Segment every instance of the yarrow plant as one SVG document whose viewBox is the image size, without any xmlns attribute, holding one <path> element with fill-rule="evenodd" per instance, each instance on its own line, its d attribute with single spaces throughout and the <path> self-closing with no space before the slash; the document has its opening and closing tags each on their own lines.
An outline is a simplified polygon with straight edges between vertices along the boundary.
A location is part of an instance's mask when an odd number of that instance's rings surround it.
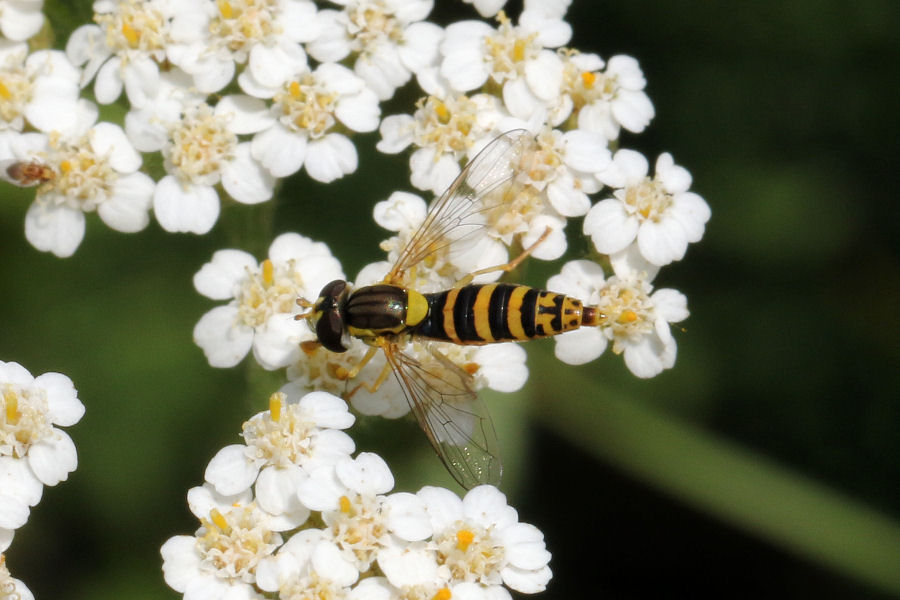
<svg viewBox="0 0 900 600">
<path fill-rule="evenodd" d="M 44 486 L 54 486 L 65 480 L 77 465 L 76 449 L 70 437 L 59 428 L 74 425 L 81 419 L 85 410 L 70 379 L 61 373 L 45 373 L 36 377 L 18 363 L 0 361 L 0 594 L 0 598 L 32 598 L 31 594 L 23 582 L 11 577 L 6 567 L 3 554 L 10 546 L 16 530 L 26 524 L 30 511 L 41 499 Z"/>
<path fill-rule="evenodd" d="M 93 22 L 74 28 L 62 52 L 25 42 L 44 25 L 41 2 L 0 2 L 0 179 L 35 190 L 24 224 L 25 237 L 36 249 L 66 258 L 78 251 L 91 213 L 117 232 L 136 233 L 155 221 L 165 232 L 207 234 L 231 204 L 253 205 L 277 201 L 286 176 L 328 183 L 353 175 L 366 154 L 359 151 L 375 131 L 377 151 L 408 159 L 410 185 L 370 204 L 374 222 L 387 231 L 382 258 L 361 268 L 349 289 L 382 282 L 435 218 L 426 199 L 405 188 L 439 196 L 448 188 L 476 203 L 493 191 L 476 189 L 503 163 L 484 163 L 458 180 L 466 164 L 487 147 L 515 146 L 504 199 L 476 212 L 478 234 L 462 243 L 449 229 L 403 272 L 404 286 L 425 294 L 495 280 L 523 260 L 567 260 L 545 287 L 579 300 L 595 312 L 593 325 L 556 336 L 555 355 L 566 364 L 585 364 L 611 350 L 637 378 L 652 378 L 675 365 L 677 348 L 671 325 L 689 317 L 684 293 L 652 285 L 660 269 L 685 257 L 689 245 L 700 241 L 711 212 L 686 171 L 665 151 L 652 162 L 628 145 L 656 116 L 638 60 L 625 54 L 606 58 L 569 46 L 568 0 L 526 0 L 518 14 L 506 13 L 504 0 L 465 0 L 479 16 L 447 24 L 431 22 L 432 0 L 95 0 Z M 325 349 L 310 325 L 320 317 L 314 302 L 326 284 L 346 277 L 328 245 L 299 233 L 257 232 L 269 247 L 265 258 L 236 247 L 216 249 L 192 279 L 197 292 L 217 303 L 195 325 L 192 336 L 212 367 L 233 368 L 251 354 L 255 363 L 282 379 L 266 411 L 246 420 L 242 443 L 225 447 L 211 459 L 202 485 L 188 492 L 188 505 L 200 523 L 195 535 L 173 537 L 162 547 L 166 582 L 186 597 L 501 598 L 544 590 L 551 576 L 541 531 L 522 522 L 495 486 L 475 486 L 461 499 L 453 491 L 427 486 L 414 493 L 395 492 L 392 471 L 377 454 L 358 452 L 348 430 L 358 414 L 397 418 L 413 412 L 421 423 L 429 418 L 410 390 L 432 388 L 443 401 L 428 434 L 437 449 L 492 435 L 489 418 L 460 404 L 479 390 L 518 391 L 528 380 L 525 350 L 515 343 L 468 345 L 408 338 L 382 354 L 363 331 L 343 332 L 341 354 Z M 15 363 L 0 363 L 0 463 L 0 548 L 4 551 L 46 485 L 56 485 L 75 467 L 75 446 L 57 426 L 74 424 L 83 410 L 68 379 L 54 373 L 34 378 Z M 0 560 L 0 594 L 30 596 Z M 579 234 L 590 240 L 590 256 L 572 257 L 569 241 Z M 124 108 L 121 122 L 108 121 L 100 107 L 116 103 Z M 417 376 L 390 377 L 400 360 Z M 417 99 L 402 108 L 400 89 Z"/>
<path fill-rule="evenodd" d="M 521 521 L 502 493 L 492 486 L 477 486 L 460 499 L 454 491 L 428 485 L 415 493 L 393 492 L 394 478 L 387 464 L 376 454 L 361 452 L 354 457 L 354 442 L 342 431 L 355 421 L 344 400 L 324 392 L 312 392 L 298 399 L 293 392 L 279 391 L 270 398 L 270 409 L 251 418 L 244 426 L 244 444 L 223 448 L 208 465 L 205 484 L 188 491 L 188 504 L 200 523 L 194 535 L 173 536 L 161 548 L 166 583 L 186 596 L 251 598 L 354 597 L 373 594 L 385 598 L 448 598 L 455 594 L 480 598 L 509 597 L 508 588 L 529 594 L 543 590 L 550 578 L 549 559 L 540 530 Z"/>
</svg>

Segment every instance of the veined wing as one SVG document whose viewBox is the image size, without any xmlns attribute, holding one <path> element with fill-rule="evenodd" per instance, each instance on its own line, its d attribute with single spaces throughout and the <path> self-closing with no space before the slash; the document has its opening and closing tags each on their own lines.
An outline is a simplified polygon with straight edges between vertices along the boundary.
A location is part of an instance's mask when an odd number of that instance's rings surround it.
<svg viewBox="0 0 900 600">
<path fill-rule="evenodd" d="M 507 132 L 494 139 L 469 162 L 449 187 L 431 207 L 424 221 L 400 253 L 399 258 L 384 281 L 402 285 L 404 275 L 407 271 L 430 255 L 447 247 L 452 243 L 466 240 L 487 226 L 485 214 L 498 206 L 511 202 L 517 194 L 519 186 L 515 179 L 523 154 L 533 142 L 533 135 L 525 130 L 520 129 Z"/>
<path fill-rule="evenodd" d="M 473 389 L 471 376 L 438 351 L 429 347 L 430 354 L 427 359 L 420 361 L 399 350 L 395 343 L 384 346 L 386 356 L 406 396 L 415 417 L 447 469 L 466 490 L 481 484 L 499 485 L 502 469 L 495 429 L 486 408 Z"/>
</svg>

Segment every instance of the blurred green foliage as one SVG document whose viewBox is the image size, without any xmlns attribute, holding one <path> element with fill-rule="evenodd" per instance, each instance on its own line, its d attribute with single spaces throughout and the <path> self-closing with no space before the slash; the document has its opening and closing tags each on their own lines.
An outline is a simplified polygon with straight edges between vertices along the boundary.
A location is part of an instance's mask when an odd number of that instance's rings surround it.
<svg viewBox="0 0 900 600">
<path fill-rule="evenodd" d="M 574 1 L 572 46 L 604 56 L 627 52 L 640 59 L 658 115 L 647 132 L 621 141 L 652 156 L 667 150 L 694 175 L 694 187 L 714 209 L 706 237 L 681 263 L 663 269 L 656 285 L 685 291 L 693 315 L 678 332 L 678 365 L 652 381 L 636 381 L 612 354 L 577 370 L 552 362 L 552 342 L 530 344 L 532 379 L 519 395 L 489 397 L 506 455 L 506 491 L 524 519 L 545 530 L 556 576 L 544 597 L 647 597 L 879 597 L 900 594 L 900 463 L 898 379 L 900 320 L 900 214 L 894 188 L 896 168 L 900 4 L 886 0 L 711 3 L 694 0 L 606 2 Z M 360 171 L 334 185 L 318 185 L 302 175 L 285 182 L 279 206 L 229 206 L 214 233 L 204 237 L 165 234 L 155 224 L 137 236 L 115 233 L 91 217 L 84 243 L 70 260 L 33 251 L 22 235 L 29 191 L 0 189 L 0 359 L 20 362 L 35 374 L 58 370 L 72 377 L 88 413 L 71 431 L 81 462 L 68 481 L 46 492 L 10 549 L 9 566 L 41 598 L 175 598 L 162 581 L 158 548 L 167 537 L 197 528 L 183 498 L 217 448 L 236 441 L 242 420 L 262 407 L 276 380 L 249 368 L 214 371 L 191 341 L 192 325 L 213 304 L 194 293 L 190 278 L 213 252 L 235 240 L 260 255 L 273 235 L 291 229 L 328 243 L 351 278 L 364 263 L 380 258 L 377 242 L 386 235 L 370 221 L 371 206 L 395 189 L 408 189 L 405 157 L 379 155 L 372 135 L 360 137 Z M 353 432 L 359 447 L 389 455 L 401 489 L 450 482 L 413 423 L 362 419 Z M 45 2 L 58 48 L 73 28 L 90 18 L 90 2 Z M 405 112 L 417 93 L 409 86 L 384 112 Z M 471 14 L 459 5 L 441 0 L 436 7 L 442 19 Z M 539 286 L 556 267 L 534 264 L 526 278 Z M 587 246 L 573 238 L 574 255 Z"/>
</svg>

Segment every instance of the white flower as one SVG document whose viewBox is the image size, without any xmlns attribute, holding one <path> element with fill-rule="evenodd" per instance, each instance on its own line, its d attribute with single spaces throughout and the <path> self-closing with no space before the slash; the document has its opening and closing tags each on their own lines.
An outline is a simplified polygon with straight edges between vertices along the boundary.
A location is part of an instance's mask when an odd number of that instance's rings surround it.
<svg viewBox="0 0 900 600">
<path fill-rule="evenodd" d="M 229 300 L 228 304 L 214 308 L 203 316 L 194 328 L 194 340 L 203 349 L 212 367 L 230 367 L 236 365 L 252 348 L 257 361 L 265 368 L 274 370 L 296 361 L 299 356 L 299 343 L 309 327 L 293 318 L 298 310 L 296 303 L 298 297 L 315 298 L 326 282 L 343 277 L 339 264 L 325 245 L 294 233 L 286 233 L 277 237 L 270 246 L 268 258 L 258 263 L 252 255 L 237 249 L 220 250 L 194 277 L 194 285 L 200 293 L 215 300 Z"/>
<path fill-rule="evenodd" d="M 582 364 L 596 359 L 605 349 L 609 341 L 615 354 L 624 353 L 625 365 L 637 376 L 643 378 L 652 377 L 673 366 L 676 358 L 676 343 L 669 329 L 669 323 L 684 320 L 688 315 L 685 296 L 674 289 L 661 289 L 654 292 L 645 271 L 633 271 L 631 265 L 638 263 L 634 259 L 628 260 L 621 254 L 612 259 L 616 275 L 606 279 L 601 268 L 590 261 L 578 260 L 567 263 L 560 274 L 549 278 L 548 288 L 580 299 L 587 305 L 596 306 L 603 316 L 599 327 L 585 327 L 556 337 L 555 354 L 561 361 L 571 364 Z"/>
<path fill-rule="evenodd" d="M 397 88 L 405 84 L 413 74 L 434 63 L 438 55 L 437 50 L 442 34 L 441 28 L 424 20 L 432 10 L 433 0 L 342 0 L 337 3 L 345 7 L 340 11 L 326 10 L 319 14 L 323 33 L 308 45 L 309 53 L 320 62 L 338 62 L 352 53 L 355 57 L 353 64 L 354 70 L 376 93 L 381 101 L 390 99 Z"/>
<path fill-rule="evenodd" d="M 43 5 L 43 0 L 3 0 L 0 4 L 0 32 L 4 38 L 14 41 L 24 41 L 36 34 L 44 24 Z"/>
<path fill-rule="evenodd" d="M 343 457 L 348 457 L 356 449 L 352 439 L 340 429 L 347 429 L 355 421 L 343 400 L 325 392 L 312 392 L 298 399 L 286 385 L 283 391 L 273 394 L 270 399 L 270 409 L 252 417 L 242 426 L 245 444 L 234 444 L 220 450 L 206 468 L 205 478 L 220 494 L 229 495 L 244 492 L 254 484 L 258 504 L 271 515 L 282 517 L 283 524 L 272 527 L 279 530 L 295 528 L 306 520 L 310 512 L 299 503 L 296 493 L 297 487 L 310 471 L 324 465 L 333 464 Z"/>
<path fill-rule="evenodd" d="M 273 193 L 275 179 L 251 157 L 250 142 L 240 142 L 237 134 L 257 132 L 272 124 L 260 100 L 244 96 L 224 96 L 214 108 L 204 103 L 186 105 L 179 120 L 168 124 L 168 139 L 162 149 L 167 174 L 158 182 L 153 199 L 154 213 L 161 226 L 168 231 L 206 234 L 214 225 L 219 215 L 220 205 L 216 184 L 220 183 L 232 198 L 244 204 L 254 204 L 269 200 Z"/>
<path fill-rule="evenodd" d="M 57 132 L 65 137 L 83 134 L 97 118 L 97 109 L 93 104 L 80 98 L 79 80 L 80 72 L 70 63 L 62 52 L 51 50 L 41 50 L 28 55 L 26 43 L 10 44 L 0 44 L 0 80 L 2 84 L 2 101 L 0 105 L 0 130 L 23 131 L 25 119 L 35 128 L 46 133 Z"/>
<path fill-rule="evenodd" d="M 535 10 L 525 10 L 520 16 L 518 25 L 513 26 L 509 18 L 501 11 L 497 17 L 499 25 L 496 30 L 482 21 L 463 21 L 452 24 L 446 30 L 440 50 L 443 57 L 440 72 L 454 90 L 464 92 L 478 88 L 490 80 L 505 87 L 509 83 L 523 78 L 532 94 L 543 100 L 550 100 L 559 94 L 562 78 L 562 62 L 552 48 L 556 48 L 568 42 L 571 36 L 571 27 L 560 18 Z"/>
<path fill-rule="evenodd" d="M 77 465 L 76 449 L 70 437 L 56 426 L 71 426 L 78 422 L 84 413 L 84 407 L 78 399 L 76 391 L 70 379 L 60 373 L 46 373 L 35 378 L 23 367 L 17 363 L 0 361 L 0 529 L 11 530 L 20 527 L 27 520 L 29 508 L 40 500 L 43 485 L 54 486 L 67 478 Z"/>
<path fill-rule="evenodd" d="M 618 139 L 620 126 L 635 134 L 643 131 L 655 115 L 653 105 L 644 91 L 646 82 L 637 60 L 627 55 L 613 56 L 604 67 L 604 61 L 596 54 L 561 51 L 564 63 L 563 97 L 568 99 L 569 109 L 576 111 L 579 128 L 600 133 L 609 140 Z"/>
<path fill-rule="evenodd" d="M 426 486 L 416 494 L 423 500 L 434 531 L 431 543 L 438 556 L 439 574 L 443 580 L 453 583 L 472 582 L 490 588 L 497 588 L 502 584 L 524 593 L 534 593 L 544 590 L 552 572 L 547 565 L 551 554 L 546 550 L 542 533 L 532 525 L 518 522 L 516 510 L 507 505 L 505 496 L 493 486 L 482 485 L 471 489 L 462 500 L 447 489 Z"/>
<path fill-rule="evenodd" d="M 490 139 L 498 121 L 504 114 L 496 97 L 488 94 L 476 94 L 471 97 L 460 93 L 454 93 L 441 88 L 430 91 L 430 95 L 418 101 L 414 115 L 401 114 L 389 116 L 384 119 L 379 130 L 382 138 L 376 146 L 379 151 L 386 153 L 399 153 L 412 144 L 415 148 L 410 157 L 411 182 L 416 188 L 440 194 L 449 186 L 461 170 L 460 161 L 469 159 Z"/>
<path fill-rule="evenodd" d="M 96 0 L 94 6 L 96 24 L 82 25 L 71 34 L 66 47 L 67 56 L 77 66 L 85 65 L 82 81 L 83 86 L 96 76 L 94 90 L 97 101 L 103 104 L 113 103 L 119 96 L 124 88 L 130 104 L 136 107 L 143 106 L 156 95 L 160 77 L 159 66 L 166 58 L 166 48 L 171 40 L 169 32 L 170 19 L 180 4 L 166 0 Z"/>
<path fill-rule="evenodd" d="M 12 577 L 5 563 L 5 555 L 0 554 L 0 598 L 7 600 L 34 600 L 34 596 L 22 581 Z"/>
<path fill-rule="evenodd" d="M 188 598 L 227 598 L 236 600 L 263 598 L 255 589 L 257 567 L 263 559 L 272 555 L 282 543 L 282 536 L 270 528 L 271 517 L 257 506 L 249 493 L 235 496 L 221 496 L 207 487 L 194 487 L 188 493 L 189 508 L 202 524 L 193 536 L 180 535 L 168 539 L 161 548 L 164 578 L 168 585 Z"/>
<path fill-rule="evenodd" d="M 347 136 L 335 130 L 342 126 L 357 132 L 373 131 L 378 127 L 380 112 L 376 95 L 364 81 L 347 68 L 335 63 L 320 64 L 312 73 L 305 68 L 295 74 L 293 78 L 274 95 L 273 114 L 277 119 L 275 125 L 255 135 L 252 144 L 252 154 L 274 177 L 283 177 L 296 173 L 302 166 L 314 180 L 327 183 L 356 171 L 358 159 L 355 146 Z M 258 89 L 253 92 L 261 97 L 267 97 L 268 90 Z"/>
<path fill-rule="evenodd" d="M 225 2 L 198 2 L 180 7 L 172 22 L 172 36 L 176 42 L 168 47 L 168 59 L 193 76 L 196 87 L 202 92 L 214 93 L 225 87 L 233 78 L 236 64 L 247 64 L 246 69 L 239 78 L 241 85 L 258 85 L 274 88 L 282 86 L 294 72 L 306 65 L 306 55 L 300 44 L 314 39 L 320 33 L 315 4 L 307 0 L 232 0 Z"/>
<path fill-rule="evenodd" d="M 385 494 L 393 488 L 394 482 L 393 476 L 384 460 L 376 454 L 363 452 L 355 458 L 346 457 L 332 465 L 322 466 L 313 471 L 308 479 L 300 483 L 298 493 L 301 502 L 312 510 L 321 511 L 326 535 L 340 550 L 345 559 L 352 564 L 361 572 L 368 570 L 390 533 L 397 535 L 407 530 L 422 533 L 414 528 L 405 528 L 408 522 L 401 519 L 394 520 L 400 527 L 392 531 L 389 527 L 382 506 L 385 501 Z"/>
<path fill-rule="evenodd" d="M 482 17 L 486 18 L 495 16 L 499 11 L 506 4 L 506 0 L 463 0 L 463 3 L 472 4 Z"/>
<path fill-rule="evenodd" d="M 267 592 L 277 592 L 279 598 L 344 598 L 349 596 L 351 587 L 359 578 L 359 571 L 346 557 L 334 542 L 323 537 L 321 530 L 309 529 L 298 533 L 282 546 L 277 555 L 262 562 L 260 566 L 257 581 L 259 588 Z"/>
<path fill-rule="evenodd" d="M 654 178 L 648 177 L 648 161 L 638 152 L 624 149 L 617 152 L 609 169 L 599 177 L 614 189 L 613 197 L 599 202 L 591 208 L 584 222 L 584 234 L 590 235 L 597 250 L 605 254 L 617 253 L 636 241 L 642 255 L 654 265 L 661 266 L 683 258 L 689 244 L 701 240 L 710 212 L 709 207 L 699 195 L 688 191 L 692 176 L 682 167 L 675 165 L 670 153 L 661 154 L 657 160 Z"/>
<path fill-rule="evenodd" d="M 56 135 L 24 134 L 11 142 L 11 152 L 14 158 L 25 163 L 38 163 L 47 168 L 47 179 L 37 188 L 36 197 L 26 216 L 25 228 L 26 238 L 39 250 L 51 252 L 60 257 L 70 257 L 80 244 L 85 232 L 85 213 L 95 211 L 109 227 L 124 232 L 140 232 L 149 222 L 149 210 L 154 187 L 152 179 L 137 170 L 141 167 L 141 156 L 131 145 L 121 128 L 114 124 L 102 122 L 93 126 L 83 135 L 76 138 L 64 138 Z"/>
</svg>

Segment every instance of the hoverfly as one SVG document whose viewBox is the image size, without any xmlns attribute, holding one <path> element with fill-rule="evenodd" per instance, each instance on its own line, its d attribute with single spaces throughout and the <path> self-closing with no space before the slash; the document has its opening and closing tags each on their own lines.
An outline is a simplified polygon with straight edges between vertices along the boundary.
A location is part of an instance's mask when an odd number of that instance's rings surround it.
<svg viewBox="0 0 900 600">
<path fill-rule="evenodd" d="M 51 167 L 41 162 L 34 160 L 31 161 L 12 159 L 0 161 L 0 178 L 19 187 L 30 187 L 50 181 L 55 178 L 56 174 Z"/>
<path fill-rule="evenodd" d="M 490 416 L 474 390 L 473 376 L 430 345 L 427 358 L 415 358 L 403 348 L 411 341 L 429 340 L 474 345 L 548 337 L 585 326 L 598 326 L 606 319 L 599 308 L 561 294 L 510 283 L 472 283 L 474 277 L 483 273 L 513 270 L 550 232 L 512 261 L 467 275 L 451 288 L 434 293 L 420 293 L 410 286 L 416 267 L 440 251 L 452 251 L 453 245 L 464 245 L 485 231 L 490 216 L 508 208 L 523 188 L 521 174 L 528 171 L 534 136 L 523 130 L 514 130 L 497 137 L 469 162 L 448 189 L 432 205 L 423 222 L 399 253 L 398 259 L 381 283 L 352 289 L 346 281 L 336 280 L 325 285 L 314 304 L 302 298 L 296 302 L 309 311 L 294 317 L 306 320 L 318 339 L 306 349 L 322 346 L 332 352 L 346 352 L 353 336 L 371 346 L 360 362 L 346 375 L 349 380 L 381 349 L 387 358 L 385 367 L 372 385 L 361 383 L 374 392 L 393 371 L 419 424 L 449 472 L 466 489 L 482 483 L 499 484 L 502 468 L 495 431 Z"/>
</svg>

